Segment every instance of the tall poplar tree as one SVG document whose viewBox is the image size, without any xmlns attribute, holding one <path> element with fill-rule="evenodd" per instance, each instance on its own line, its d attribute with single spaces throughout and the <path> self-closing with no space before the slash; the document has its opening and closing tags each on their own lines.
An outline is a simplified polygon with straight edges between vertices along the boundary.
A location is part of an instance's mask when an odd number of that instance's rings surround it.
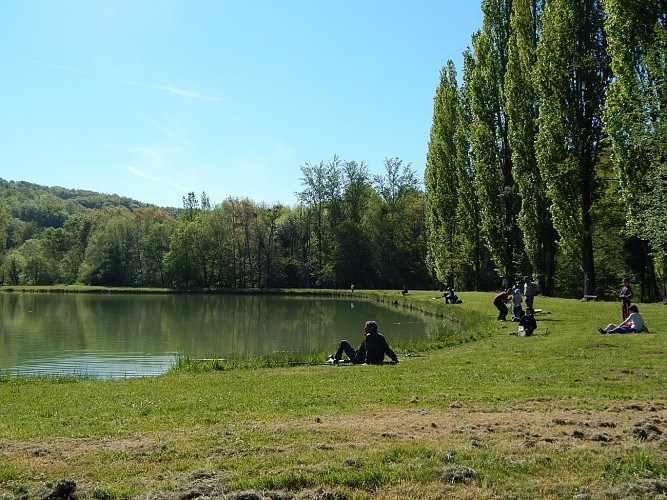
<svg viewBox="0 0 667 500">
<path fill-rule="evenodd" d="M 507 63 L 512 0 L 484 0 L 482 4 L 483 24 L 482 30 L 473 35 L 474 64 L 466 66 L 470 74 L 466 76 L 466 90 L 472 116 L 470 127 L 470 137 L 476 186 L 479 200 L 482 229 L 489 251 L 499 274 L 510 280 L 516 273 L 515 261 L 519 252 L 520 239 L 516 218 L 518 211 L 518 197 L 514 181 L 511 155 L 508 137 L 508 126 L 505 105 L 505 90 L 503 86 Z"/>
<path fill-rule="evenodd" d="M 619 174 L 621 195 L 627 209 L 628 224 L 632 233 L 649 242 L 655 253 L 659 272 L 663 278 L 663 298 L 667 297 L 667 178 L 667 58 L 667 3 L 659 0 L 652 0 L 639 2 L 627 0 L 604 0 L 608 15 L 605 26 L 608 37 L 608 49 L 615 80 L 609 85 L 604 119 L 612 147 L 614 164 Z"/>
<path fill-rule="evenodd" d="M 523 235 L 524 250 L 543 293 L 549 295 L 553 292 L 554 284 L 556 245 L 557 235 L 553 226 L 545 184 L 538 167 L 535 151 L 535 140 L 537 132 L 537 120 L 539 113 L 537 91 L 534 79 L 534 71 L 537 61 L 537 48 L 544 0 L 514 0 L 511 21 L 512 33 L 510 37 L 507 70 L 505 77 L 506 105 L 508 120 L 508 133 L 512 154 L 513 174 L 521 201 L 521 207 L 518 217 L 518 223 Z"/>
<path fill-rule="evenodd" d="M 605 87 L 609 80 L 609 62 L 606 54 L 603 27 L 604 15 L 601 0 L 550 0 L 546 4 L 543 14 L 542 32 L 538 44 L 537 81 L 540 98 L 539 130 L 536 143 L 536 149 L 539 168 L 547 186 L 547 192 L 552 202 L 551 209 L 554 225 L 559 234 L 561 249 L 580 258 L 582 266 L 584 295 L 596 294 L 591 211 L 595 190 L 594 171 L 602 149 L 603 134 L 601 116 L 605 93 Z"/>
<path fill-rule="evenodd" d="M 453 285 L 455 261 L 459 259 L 455 246 L 455 240 L 457 229 L 458 179 L 456 167 L 457 155 L 456 133 L 459 126 L 461 105 L 454 63 L 450 59 L 441 70 L 439 83 L 434 100 L 433 117 L 424 176 L 426 193 L 426 222 L 428 230 L 428 248 L 435 265 L 436 277 L 442 283 Z"/>
<path fill-rule="evenodd" d="M 455 133 L 456 165 L 458 188 L 457 223 L 459 227 L 461 256 L 463 261 L 467 288 L 477 291 L 482 290 L 481 276 L 483 266 L 486 260 L 483 255 L 484 249 L 480 219 L 480 207 L 475 186 L 475 171 L 472 163 L 470 137 L 470 124 L 472 120 L 468 101 L 465 97 L 467 84 L 464 77 L 464 82 L 460 91 L 460 100 L 461 104 L 459 125 Z M 464 54 L 464 75 L 472 73 L 466 69 L 475 64 L 472 55 L 468 49 Z M 466 272 L 465 266 L 468 266 L 471 273 Z"/>
</svg>

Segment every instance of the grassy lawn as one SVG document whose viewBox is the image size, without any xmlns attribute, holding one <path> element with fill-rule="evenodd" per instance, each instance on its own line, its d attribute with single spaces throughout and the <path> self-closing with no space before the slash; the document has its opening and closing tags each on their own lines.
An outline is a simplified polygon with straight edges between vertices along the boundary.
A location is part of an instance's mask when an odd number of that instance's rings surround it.
<svg viewBox="0 0 667 500">
<path fill-rule="evenodd" d="M 355 291 L 354 295 L 443 316 L 457 333 L 411 345 L 396 345 L 398 352 L 420 351 L 424 357 L 402 357 L 399 365 L 367 366 L 311 366 L 257 367 L 234 369 L 185 366 L 160 377 L 110 381 L 0 377 L 0 498 L 29 498 L 73 491 L 80 498 L 194 498 L 198 497 L 267 498 L 660 498 L 667 493 L 667 377 L 666 306 L 638 304 L 651 334 L 600 335 L 595 328 L 620 320 L 620 304 L 536 297 L 535 307 L 541 309 L 536 337 L 524 338 L 508 335 L 517 324 L 497 322 L 492 293 L 458 293 L 464 304 L 445 305 L 435 292 L 413 291 L 404 298 L 398 291 L 370 292 Z"/>
</svg>

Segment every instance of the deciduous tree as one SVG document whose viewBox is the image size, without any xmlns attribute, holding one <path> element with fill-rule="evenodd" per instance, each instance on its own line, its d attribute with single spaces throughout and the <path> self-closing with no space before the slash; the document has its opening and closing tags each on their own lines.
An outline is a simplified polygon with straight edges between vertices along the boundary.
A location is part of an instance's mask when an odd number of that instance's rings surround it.
<svg viewBox="0 0 667 500">
<path fill-rule="evenodd" d="M 485 240 L 499 274 L 507 278 L 515 276 L 515 262 L 521 253 L 520 236 L 516 219 L 519 209 L 519 200 L 514 180 L 511 153 L 509 145 L 504 83 L 508 54 L 512 0 L 484 0 L 482 4 L 483 26 L 472 38 L 473 51 L 472 60 L 465 66 L 466 95 L 471 109 L 470 138 L 476 188 L 480 207 L 480 219 Z"/>
<path fill-rule="evenodd" d="M 537 51 L 536 77 L 540 107 L 538 122 L 539 130 L 536 140 L 536 151 L 540 172 L 546 183 L 554 225 L 559 235 L 561 249 L 576 256 L 581 262 L 584 295 L 597 293 L 593 250 L 591 209 L 596 190 L 594 171 L 603 147 L 603 136 L 601 116 L 605 95 L 605 87 L 609 80 L 609 61 L 606 53 L 603 26 L 604 15 L 601 0 L 550 0 L 546 4 L 543 14 L 542 30 Z"/>
<path fill-rule="evenodd" d="M 608 38 L 608 47 L 614 78 L 608 89 L 605 113 L 605 129 L 609 135 L 612 148 L 614 164 L 619 175 L 620 193 L 627 209 L 628 225 L 630 232 L 649 242 L 654 252 L 660 273 L 663 277 L 663 298 L 667 297 L 667 222 L 665 212 L 667 188 L 667 60 L 667 4 L 660 0 L 635 1 L 625 0 L 605 0 L 607 15 L 605 27 Z"/>
<path fill-rule="evenodd" d="M 535 145 L 539 107 L 537 90 L 534 74 L 537 62 L 537 46 L 541 25 L 541 20 L 544 0 L 514 0 L 511 21 L 512 32 L 509 41 L 507 71 L 505 76 L 506 110 L 508 121 L 508 137 L 512 155 L 512 173 L 517 187 L 521 205 L 517 220 L 522 233 L 524 250 L 533 272 L 526 273 L 535 275 L 543 293 L 549 295 L 553 293 L 554 283 L 557 234 L 553 226 L 545 184 L 537 164 Z"/>
<path fill-rule="evenodd" d="M 428 230 L 428 248 L 434 262 L 437 279 L 442 283 L 453 285 L 455 269 L 460 254 L 456 247 L 456 237 L 459 227 L 457 218 L 459 194 L 458 189 L 458 174 L 457 167 L 459 150 L 457 143 L 457 133 L 461 123 L 461 112 L 462 106 L 454 63 L 450 59 L 446 66 L 441 69 L 439 82 L 434 100 L 433 117 L 429 140 L 424 178 L 426 197 L 426 223 Z"/>
</svg>

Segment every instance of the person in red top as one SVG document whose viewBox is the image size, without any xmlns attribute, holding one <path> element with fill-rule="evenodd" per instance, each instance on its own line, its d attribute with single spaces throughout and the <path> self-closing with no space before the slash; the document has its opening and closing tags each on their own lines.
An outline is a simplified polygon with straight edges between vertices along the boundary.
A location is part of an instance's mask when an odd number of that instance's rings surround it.
<svg viewBox="0 0 667 500">
<path fill-rule="evenodd" d="M 499 311 L 498 320 L 505 321 L 509 310 L 506 304 L 510 300 L 512 296 L 511 291 L 508 289 L 496 295 L 493 300 L 493 304 Z"/>
</svg>

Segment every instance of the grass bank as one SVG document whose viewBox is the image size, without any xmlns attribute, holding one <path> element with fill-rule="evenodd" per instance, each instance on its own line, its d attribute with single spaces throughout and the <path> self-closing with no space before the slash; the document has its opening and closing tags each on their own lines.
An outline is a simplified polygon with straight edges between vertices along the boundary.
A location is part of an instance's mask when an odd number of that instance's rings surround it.
<svg viewBox="0 0 667 500">
<path fill-rule="evenodd" d="M 239 492 L 274 498 L 652 498 L 667 492 L 667 373 L 665 331 L 667 307 L 659 305 L 639 305 L 652 334 L 600 336 L 595 328 L 620 318 L 620 305 L 538 297 L 535 306 L 541 309 L 536 337 L 523 338 L 507 335 L 515 325 L 496 321 L 490 293 L 460 293 L 463 305 L 446 305 L 432 292 L 354 292 L 356 296 L 448 318 L 447 324 L 456 326 L 459 337 L 425 341 L 422 357 L 402 358 L 400 364 L 371 367 L 299 366 L 229 370 L 174 371 L 160 377 L 114 381 L 95 381 L 76 379 L 29 379 L 0 377 L 0 496 L 19 498 L 74 489 L 80 498 L 194 498 L 198 496 L 241 498 Z"/>
</svg>

